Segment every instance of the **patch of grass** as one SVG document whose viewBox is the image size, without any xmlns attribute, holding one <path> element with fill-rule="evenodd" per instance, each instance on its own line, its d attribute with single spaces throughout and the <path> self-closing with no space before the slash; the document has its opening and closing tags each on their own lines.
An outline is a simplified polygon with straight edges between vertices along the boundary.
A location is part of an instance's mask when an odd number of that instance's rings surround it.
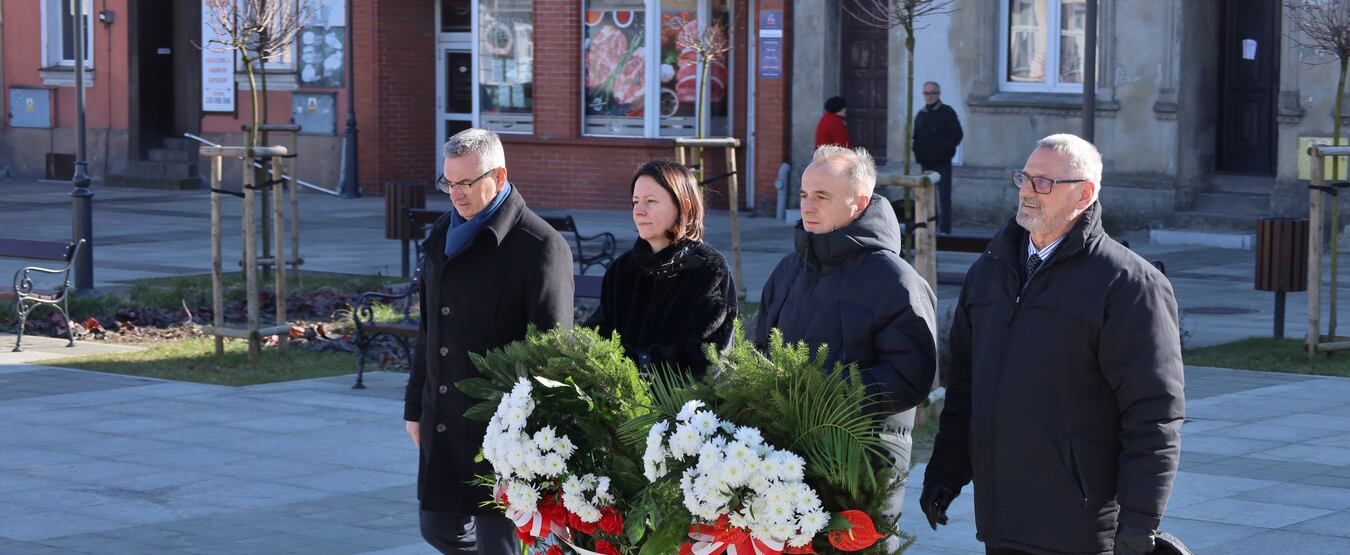
<svg viewBox="0 0 1350 555">
<path fill-rule="evenodd" d="M 255 363 L 249 363 L 247 355 L 247 342 L 240 340 L 225 340 L 225 355 L 218 357 L 214 353 L 214 338 L 194 338 L 186 340 L 158 343 L 143 351 L 64 358 L 43 362 L 44 365 L 67 367 L 129 375 L 218 385 L 239 386 L 342 375 L 356 373 L 356 357 L 349 352 L 315 352 L 292 348 L 284 354 L 273 349 L 264 349 Z"/>
<path fill-rule="evenodd" d="M 1320 354 L 1309 359 L 1303 341 L 1294 339 L 1250 338 L 1230 343 L 1190 350 L 1184 353 L 1185 364 L 1193 365 L 1288 373 L 1350 377 L 1350 352 L 1332 355 Z"/>
<path fill-rule="evenodd" d="M 212 280 L 209 274 L 144 279 L 127 282 L 130 287 L 125 298 L 129 303 L 161 308 L 171 308 L 179 306 L 182 300 L 186 300 L 189 306 L 209 306 L 211 302 Z M 304 294 L 324 289 L 356 293 L 381 289 L 393 283 L 406 280 L 389 276 L 377 276 L 303 271 L 298 275 L 292 272 L 287 272 L 286 285 L 288 295 Z M 222 275 L 223 296 L 226 302 L 237 302 L 245 299 L 246 286 L 242 272 L 233 272 Z M 259 277 L 259 289 L 271 289 L 275 281 Z"/>
</svg>

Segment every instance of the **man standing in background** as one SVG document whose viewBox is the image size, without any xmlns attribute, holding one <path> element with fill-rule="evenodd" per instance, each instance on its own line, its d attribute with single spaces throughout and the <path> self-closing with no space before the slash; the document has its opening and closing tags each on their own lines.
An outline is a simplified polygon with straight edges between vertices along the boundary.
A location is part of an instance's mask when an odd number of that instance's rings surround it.
<svg viewBox="0 0 1350 555">
<path fill-rule="evenodd" d="M 912 147 L 915 158 L 924 172 L 936 172 L 940 174 L 938 186 L 938 221 L 940 233 L 950 234 L 952 226 L 951 184 L 952 159 L 964 135 L 957 115 L 951 107 L 942 103 L 940 99 L 940 86 L 935 82 L 929 81 L 924 84 L 922 90 L 926 106 L 915 117 Z"/>
</svg>

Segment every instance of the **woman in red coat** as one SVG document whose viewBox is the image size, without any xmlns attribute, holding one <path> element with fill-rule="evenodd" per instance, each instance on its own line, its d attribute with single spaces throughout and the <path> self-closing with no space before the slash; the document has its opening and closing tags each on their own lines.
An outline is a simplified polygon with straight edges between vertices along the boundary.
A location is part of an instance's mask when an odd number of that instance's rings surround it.
<svg viewBox="0 0 1350 555">
<path fill-rule="evenodd" d="M 846 108 L 846 100 L 839 95 L 826 100 L 824 107 L 825 111 L 818 124 L 815 137 L 815 148 L 825 145 L 834 145 L 846 148 L 852 148 L 847 127 L 845 122 Z"/>
</svg>

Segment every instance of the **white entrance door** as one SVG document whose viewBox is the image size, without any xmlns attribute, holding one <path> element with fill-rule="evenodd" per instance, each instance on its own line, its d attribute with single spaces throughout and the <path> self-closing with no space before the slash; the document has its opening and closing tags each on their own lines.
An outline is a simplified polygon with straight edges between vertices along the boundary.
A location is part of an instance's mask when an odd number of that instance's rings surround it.
<svg viewBox="0 0 1350 555">
<path fill-rule="evenodd" d="M 436 73 L 437 107 L 436 153 L 435 157 L 436 173 L 440 173 L 442 162 L 441 148 L 448 138 L 458 132 L 476 126 L 475 109 L 472 27 L 473 0 L 441 0 L 436 3 L 437 47 L 437 69 Z"/>
</svg>

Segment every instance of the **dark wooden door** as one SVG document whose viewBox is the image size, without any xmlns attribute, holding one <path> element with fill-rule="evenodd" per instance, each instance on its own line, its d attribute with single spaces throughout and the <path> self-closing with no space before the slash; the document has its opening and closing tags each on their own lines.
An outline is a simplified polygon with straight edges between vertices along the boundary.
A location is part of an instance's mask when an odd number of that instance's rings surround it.
<svg viewBox="0 0 1350 555">
<path fill-rule="evenodd" d="M 176 113 L 175 96 L 175 84 L 181 78 L 174 75 L 174 52 L 176 44 L 174 38 L 174 7 L 181 3 L 168 0 L 140 0 L 137 16 L 137 41 L 135 52 L 138 74 L 133 86 L 136 90 L 139 116 L 136 123 L 139 131 L 140 155 L 144 155 L 150 149 L 162 146 L 163 140 L 173 135 Z"/>
<path fill-rule="evenodd" d="M 1216 161 L 1217 171 L 1225 172 L 1273 175 L 1275 171 L 1277 130 L 1276 117 L 1279 75 L 1279 33 L 1280 3 L 1269 0 L 1223 0 L 1219 52 L 1218 140 Z"/>
<path fill-rule="evenodd" d="M 888 34 L 886 30 L 860 22 L 850 14 L 868 13 L 857 5 L 860 0 L 844 0 L 851 4 L 847 10 L 840 10 L 841 26 L 840 94 L 848 101 L 846 118 L 852 145 L 865 147 L 873 156 L 878 165 L 885 164 L 888 138 L 888 83 Z"/>
</svg>

